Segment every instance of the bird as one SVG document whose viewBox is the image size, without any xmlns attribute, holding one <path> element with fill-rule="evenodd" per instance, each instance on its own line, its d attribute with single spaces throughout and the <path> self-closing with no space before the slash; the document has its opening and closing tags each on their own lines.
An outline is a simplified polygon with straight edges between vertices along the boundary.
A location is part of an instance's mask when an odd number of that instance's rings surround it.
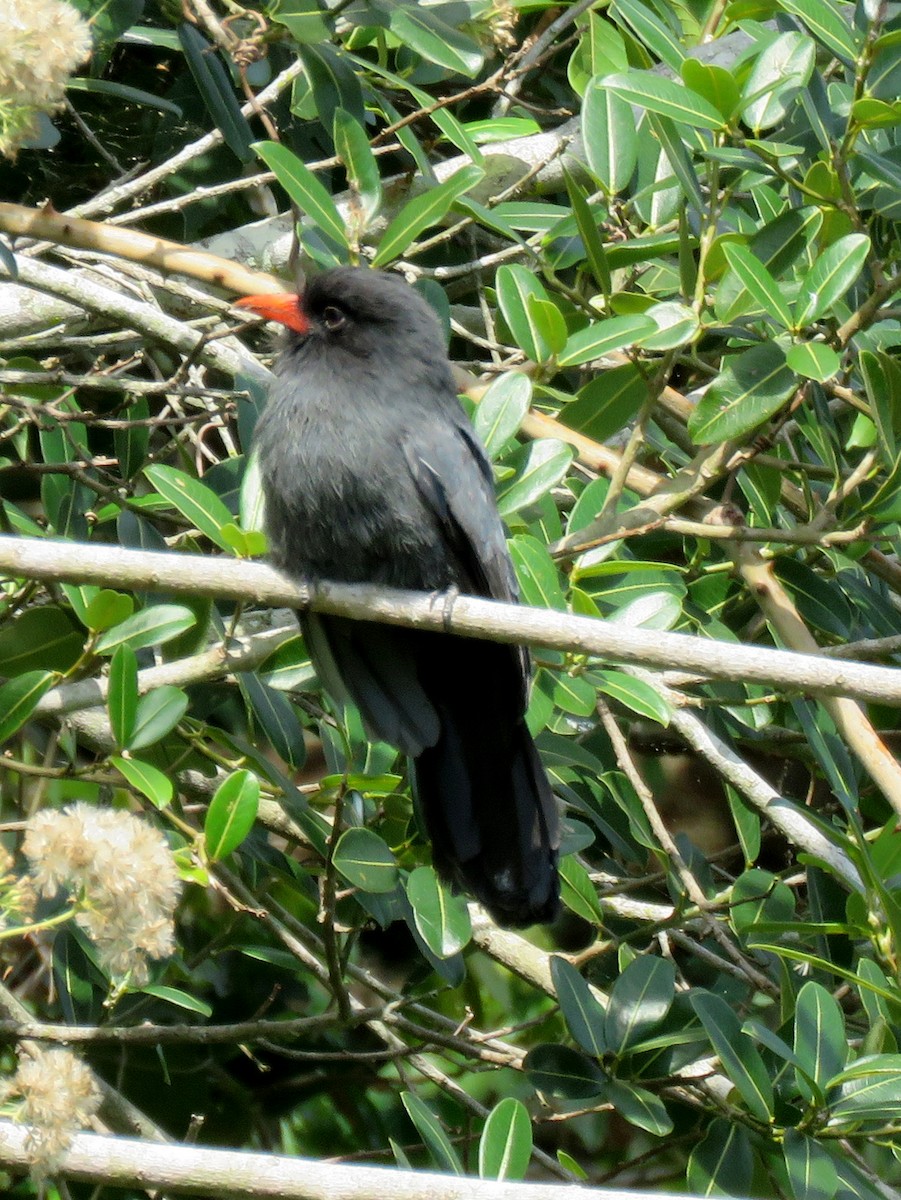
<svg viewBox="0 0 901 1200">
<path fill-rule="evenodd" d="M 497 505 L 491 464 L 459 401 L 440 323 L 428 302 L 398 275 L 372 268 L 343 266 L 314 275 L 302 293 L 245 297 L 237 304 L 286 327 L 268 398 L 255 432 L 270 558 L 284 573 L 309 583 L 316 579 L 517 601 L 518 587 Z M 300 614 L 302 632 L 321 685 L 336 701 L 356 704 L 369 736 L 397 747 L 412 760 L 413 790 L 432 849 L 432 862 L 441 877 L 481 903 L 499 925 L 516 928 L 553 920 L 559 907 L 558 853 L 560 836 L 556 801 L 525 720 L 531 673 L 528 652 L 521 647 L 461 637 L 450 632 L 407 628 L 307 611 Z"/>
</svg>

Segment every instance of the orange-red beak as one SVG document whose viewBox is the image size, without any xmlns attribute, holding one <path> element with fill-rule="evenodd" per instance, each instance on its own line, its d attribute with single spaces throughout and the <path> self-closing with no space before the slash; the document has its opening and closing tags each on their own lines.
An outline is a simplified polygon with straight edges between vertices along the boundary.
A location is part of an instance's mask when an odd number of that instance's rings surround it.
<svg viewBox="0 0 901 1200">
<path fill-rule="evenodd" d="M 243 297 L 235 302 L 235 307 L 247 309 L 269 320 L 280 323 L 299 333 L 306 333 L 309 329 L 309 322 L 301 306 L 300 298 L 297 294 L 279 293 Z"/>
</svg>

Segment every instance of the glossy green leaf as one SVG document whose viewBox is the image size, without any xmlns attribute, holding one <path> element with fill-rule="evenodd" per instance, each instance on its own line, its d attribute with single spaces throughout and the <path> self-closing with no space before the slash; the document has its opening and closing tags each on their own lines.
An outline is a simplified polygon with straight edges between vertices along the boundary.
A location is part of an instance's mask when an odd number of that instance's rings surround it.
<svg viewBox="0 0 901 1200">
<path fill-rule="evenodd" d="M 549 356 L 555 356 L 563 350 L 567 340 L 567 331 L 565 321 L 558 307 L 552 300 L 531 295 L 526 297 L 525 302 L 530 321 L 537 334 L 540 343 L 548 348 Z"/>
<path fill-rule="evenodd" d="M 99 654 L 112 654 L 119 645 L 127 644 L 134 650 L 165 644 L 192 627 L 196 620 L 195 614 L 184 605 L 168 604 L 159 604 L 140 610 L 107 631 L 97 640 L 96 649 Z"/>
<path fill-rule="evenodd" d="M 285 695 L 267 686 L 252 672 L 244 672 L 238 678 L 238 684 L 262 733 L 282 760 L 289 765 L 298 768 L 306 761 L 306 747 L 302 727 L 290 702 Z"/>
<path fill-rule="evenodd" d="M 783 1151 L 789 1179 L 795 1200 L 832 1200 L 838 1188 L 838 1176 L 833 1162 L 826 1149 L 814 1139 L 790 1127 L 784 1132 Z"/>
<path fill-rule="evenodd" d="M 720 66 L 705 63 L 696 58 L 688 57 L 681 63 L 680 74 L 685 84 L 712 104 L 727 121 L 733 116 L 738 106 L 740 95 L 739 87 L 734 73 Z"/>
<path fill-rule="evenodd" d="M 233 85 L 215 47 L 203 37 L 198 28 L 187 22 L 178 25 L 178 35 L 185 57 L 205 106 L 229 147 L 242 163 L 251 162 L 253 134 L 238 102 Z"/>
<path fill-rule="evenodd" d="M 84 638 L 74 626 L 68 613 L 61 606 L 49 604 L 26 609 L 17 617 L 0 626 L 0 675 L 12 677 L 29 672 L 46 670 L 67 671 L 80 659 L 84 648 Z"/>
<path fill-rule="evenodd" d="M 29 671 L 11 679 L 0 686 L 0 746 L 4 743 L 24 725 L 31 715 L 40 699 L 54 684 L 58 678 L 53 672 Z"/>
<path fill-rule="evenodd" d="M 691 1002 L 727 1075 L 733 1083 L 752 1116 L 766 1123 L 772 1119 L 774 1102 L 772 1083 L 758 1051 L 749 1038 L 741 1030 L 738 1018 L 732 1008 L 721 998 L 709 992 L 692 993 Z"/>
<path fill-rule="evenodd" d="M 704 201 L 702 189 L 692 157 L 683 140 L 683 130 L 678 123 L 668 117 L 651 111 L 648 115 L 648 122 L 661 149 L 662 157 L 658 165 L 656 184 L 670 176 L 674 176 L 690 206 L 700 213 L 704 211 Z M 657 214 L 662 218 L 663 214 Z"/>
<path fill-rule="evenodd" d="M 188 696 L 181 688 L 171 685 L 165 685 L 154 689 L 141 697 L 137 703 L 132 733 L 126 746 L 131 750 L 138 750 L 159 742 L 183 719 L 188 707 Z"/>
<path fill-rule="evenodd" d="M 829 380 L 841 369 L 841 357 L 831 346 L 817 342 L 803 342 L 790 347 L 786 354 L 786 362 L 789 368 L 803 377 L 822 382 Z"/>
<path fill-rule="evenodd" d="M 439 878 L 433 867 L 421 866 L 415 869 L 406 880 L 405 889 L 413 911 L 417 930 L 429 949 L 440 959 L 448 958 L 458 953 L 469 943 L 472 931 L 465 897 L 453 894 Z"/>
<path fill-rule="evenodd" d="M 257 154 L 274 173 L 278 181 L 301 212 L 309 218 L 323 234 L 342 248 L 348 248 L 347 236 L 344 222 L 326 188 L 307 166 L 285 146 L 278 143 L 265 141 L 255 143 L 253 147 Z"/>
<path fill-rule="evenodd" d="M 589 205 L 581 186 L 563 166 L 563 170 L 567 191 L 585 253 L 585 260 L 597 284 L 605 295 L 609 295 L 612 290 L 612 282 L 606 250 L 600 235 L 599 224 L 604 219 L 596 214 Z"/>
<path fill-rule="evenodd" d="M 523 1179 L 528 1169 L 532 1151 L 532 1132 L 529 1114 L 523 1103 L 514 1097 L 508 1096 L 498 1102 L 492 1110 L 485 1123 L 479 1145 L 479 1177 L 485 1179 Z"/>
<path fill-rule="evenodd" d="M 410 1118 L 430 1153 L 439 1170 L 458 1175 L 464 1175 L 463 1167 L 451 1142 L 439 1121 L 422 1099 L 414 1093 L 409 1091 L 401 1093 L 401 1100 Z"/>
<path fill-rule="evenodd" d="M 212 1017 L 213 1009 L 211 1005 L 184 991 L 167 985 L 155 984 L 148 984 L 139 989 L 139 993 L 147 995 L 174 1005 L 187 1011 L 195 1013 L 206 1018 Z"/>
<path fill-rule="evenodd" d="M 117 647 L 110 662 L 107 701 L 107 708 L 111 728 L 117 747 L 121 749 L 128 747 L 134 728 L 138 702 L 137 679 L 137 660 L 133 649 L 125 643 Z"/>
<path fill-rule="evenodd" d="M 611 352 L 633 344 L 646 335 L 654 333 L 658 327 L 652 317 L 638 314 L 611 318 L 592 324 L 571 334 L 557 360 L 561 368 L 579 365 L 596 360 Z"/>
<path fill-rule="evenodd" d="M 337 843 L 333 858 L 334 867 L 353 885 L 365 891 L 380 894 L 393 891 L 398 881 L 398 872 L 394 855 L 381 837 L 373 831 L 364 827 L 352 827 L 344 831 Z"/>
<path fill-rule="evenodd" d="M 520 586 L 521 599 L 523 603 L 539 607 L 552 608 L 562 611 L 566 610 L 566 599 L 561 584 L 559 572 L 545 544 L 530 535 L 516 535 L 508 544 Z"/>
<path fill-rule="evenodd" d="M 659 693 L 649 684 L 642 680 L 634 678 L 624 672 L 613 670 L 603 670 L 592 675 L 598 682 L 599 689 L 607 695 L 632 711 L 665 727 L 669 725 L 670 719 L 669 706 Z"/>
<path fill-rule="evenodd" d="M 408 46 L 428 60 L 455 72 L 471 77 L 476 76 L 483 64 L 483 55 L 477 44 L 470 38 L 441 19 L 436 12 L 425 6 L 390 5 L 390 22 L 392 31 Z"/>
<path fill-rule="evenodd" d="M 673 1122 L 662 1100 L 652 1092 L 633 1084 L 610 1078 L 605 1086 L 604 1099 L 613 1104 L 616 1111 L 631 1124 L 652 1134 L 657 1137 L 667 1137 L 673 1130 Z"/>
<path fill-rule="evenodd" d="M 832 0 L 777 0 L 781 9 L 798 17 L 814 37 L 845 62 L 853 63 L 859 54 L 860 46 L 854 27 L 847 14 L 847 6 L 839 4 Z"/>
<path fill-rule="evenodd" d="M 325 39 L 318 41 L 306 41 L 298 47 L 299 52 L 309 84 L 315 109 L 323 128 L 328 131 L 332 131 L 336 109 L 342 108 L 363 125 L 366 119 L 365 102 L 361 83 L 347 57 Z"/>
<path fill-rule="evenodd" d="M 794 325 L 799 328 L 825 315 L 846 293 L 856 280 L 863 268 L 870 251 L 870 239 L 864 234 L 854 233 L 840 238 L 826 249 L 801 283 Z"/>
<path fill-rule="evenodd" d="M 883 1122 L 888 1121 L 895 1122 L 901 1119 L 901 1053 L 868 1056 L 858 1060 L 832 1083 L 838 1084 L 839 1096 L 829 1106 L 832 1122 L 852 1122 L 866 1120 Z"/>
<path fill-rule="evenodd" d="M 604 85 L 599 76 L 589 82 L 585 94 L 581 114 L 582 136 L 589 168 L 606 192 L 614 194 L 626 188 L 630 181 L 637 162 L 637 141 L 635 121 L 631 105 Z"/>
<path fill-rule="evenodd" d="M 648 955 L 641 955 L 634 959 L 625 969 L 616 981 L 611 991 L 605 1017 L 605 1039 L 610 1050 L 618 1056 L 642 1041 L 646 1034 L 658 1026 L 664 1020 L 675 998 L 675 973 L 671 961 Z"/>
<path fill-rule="evenodd" d="M 655 329 L 648 333 L 641 334 L 635 341 L 644 349 L 652 352 L 660 352 L 674 349 L 688 344 L 694 340 L 700 329 L 698 314 L 691 308 L 677 301 L 665 301 L 653 305 L 645 311 L 644 318 L 654 321 Z"/>
<path fill-rule="evenodd" d="M 671 80 L 647 71 L 636 70 L 625 74 L 608 75 L 600 81 L 600 85 L 608 89 L 628 103 L 641 106 L 650 112 L 657 113 L 679 123 L 692 127 L 718 131 L 724 124 L 723 118 L 714 106 L 690 89 Z"/>
<path fill-rule="evenodd" d="M 724 243 L 723 251 L 730 268 L 734 271 L 743 286 L 759 307 L 785 329 L 793 328 L 793 318 L 791 310 L 783 297 L 780 286 L 764 264 L 744 246 L 737 243 Z"/>
<path fill-rule="evenodd" d="M 390 223 L 382 236 L 376 253 L 372 261 L 374 267 L 382 266 L 403 254 L 420 233 L 437 224 L 446 216 L 456 200 L 477 184 L 484 176 L 484 169 L 474 164 L 462 168 L 443 183 L 410 200 Z"/>
<path fill-rule="evenodd" d="M 749 434 L 778 411 L 796 388 L 796 377 L 786 364 L 784 351 L 775 342 L 753 347 L 734 356 L 706 392 L 689 418 L 688 429 L 695 441 L 702 444 L 739 439 Z"/>
<path fill-rule="evenodd" d="M 529 1080 L 536 1089 L 546 1095 L 570 1100 L 591 1099 L 602 1093 L 607 1077 L 592 1060 L 582 1053 L 567 1046 L 551 1044 L 540 1044 L 529 1051 L 523 1063 L 523 1068 Z"/>
<path fill-rule="evenodd" d="M 473 425 L 489 457 L 495 459 L 517 432 L 530 406 L 532 393 L 532 383 L 528 376 L 521 372 L 508 372 L 495 378 L 486 391 L 474 413 Z"/>
<path fill-rule="evenodd" d="M 336 152 L 345 167 L 350 185 L 357 199 L 361 215 L 361 228 L 365 229 L 381 203 L 382 190 L 379 169 L 363 125 L 344 109 L 339 107 L 334 113 L 334 137 Z"/>
<path fill-rule="evenodd" d="M 860 353 L 859 363 L 870 408 L 876 427 L 885 465 L 891 469 L 897 459 L 897 436 L 901 429 L 901 369 L 891 356 L 883 352 L 875 353 L 865 350 Z"/>
<path fill-rule="evenodd" d="M 150 431 L 149 425 L 134 424 L 114 431 L 114 443 L 116 456 L 119 461 L 120 470 L 124 479 L 131 479 L 141 470 L 146 461 L 149 447 Z M 127 415 L 130 422 L 150 418 L 150 408 L 147 398 L 142 395 L 133 398 L 128 408 Z"/>
<path fill-rule="evenodd" d="M 795 1014 L 794 1052 L 805 1073 L 822 1090 L 831 1078 L 841 1072 L 847 1060 L 848 1048 L 844 1020 L 840 1007 L 832 995 L 820 984 L 809 979 L 802 987 L 797 999 Z M 798 1086 L 808 1099 L 812 1099 L 807 1081 L 800 1072 L 797 1078 Z"/>
<path fill-rule="evenodd" d="M 233 521 L 232 514 L 224 503 L 212 489 L 180 470 L 163 464 L 155 464 L 145 468 L 144 474 L 151 486 L 172 505 L 203 534 L 223 549 L 230 549 L 222 537 L 221 528 Z"/>
<path fill-rule="evenodd" d="M 102 632 L 119 624 L 133 614 L 135 605 L 131 596 L 109 589 L 102 589 L 97 592 L 86 606 L 82 618 L 86 626 L 93 632 Z"/>
<path fill-rule="evenodd" d="M 547 293 L 535 274 L 519 264 L 499 267 L 495 280 L 499 307 L 507 324 L 517 343 L 527 357 L 536 362 L 546 361 L 553 353 L 552 347 L 545 339 L 529 305 L 530 298 L 548 300 Z"/>
<path fill-rule="evenodd" d="M 209 805 L 204 823 L 204 843 L 207 856 L 211 862 L 217 862 L 226 857 L 242 843 L 252 828 L 256 819 L 260 795 L 260 782 L 249 770 L 239 770 L 232 773 L 219 785 Z"/>
<path fill-rule="evenodd" d="M 523 448 L 524 452 L 520 467 L 514 479 L 498 493 L 498 506 L 502 516 L 509 516 L 536 502 L 558 483 L 565 474 L 574 456 L 573 448 L 559 440 L 541 438 Z"/>
<path fill-rule="evenodd" d="M 600 1059 L 608 1049 L 604 1029 L 604 1009 L 579 971 L 566 960 L 558 955 L 553 955 L 550 960 L 551 976 L 559 1004 L 570 1033 L 579 1046 L 594 1058 Z"/>
<path fill-rule="evenodd" d="M 159 809 L 165 808 L 172 801 L 174 790 L 172 781 L 159 769 L 139 759 L 121 756 L 111 756 L 110 762 L 134 789 L 144 795 Z"/>
<path fill-rule="evenodd" d="M 618 0 L 612 10 L 617 19 L 624 20 L 637 36 L 639 42 L 674 73 L 678 73 L 685 56 L 685 49 L 671 27 L 655 14 L 651 6 L 636 0 Z"/>
<path fill-rule="evenodd" d="M 629 363 L 622 366 L 600 372 L 579 391 L 575 399 L 570 401 L 561 411 L 560 418 L 565 425 L 602 443 L 625 427 L 635 415 L 648 397 L 648 383 L 636 366 Z"/>
<path fill-rule="evenodd" d="M 816 58 L 816 47 L 812 39 L 800 33 L 787 32 L 777 37 L 765 47 L 757 58 L 744 85 L 743 93 L 746 101 L 742 114 L 743 121 L 754 131 L 766 130 L 781 123 L 803 87 L 807 84 L 814 69 Z"/>
<path fill-rule="evenodd" d="M 743 1196 L 747 1194 L 749 1180 L 753 1178 L 755 1162 L 748 1134 L 742 1125 L 717 1118 L 712 1121 L 702 1141 L 693 1148 L 689 1160 L 686 1180 L 688 1188 L 698 1196 Z"/>
<path fill-rule="evenodd" d="M 603 916 L 596 889 L 585 868 L 573 855 L 561 859 L 559 870 L 561 889 L 561 900 L 565 906 L 591 924 L 599 927 L 603 926 Z"/>
</svg>

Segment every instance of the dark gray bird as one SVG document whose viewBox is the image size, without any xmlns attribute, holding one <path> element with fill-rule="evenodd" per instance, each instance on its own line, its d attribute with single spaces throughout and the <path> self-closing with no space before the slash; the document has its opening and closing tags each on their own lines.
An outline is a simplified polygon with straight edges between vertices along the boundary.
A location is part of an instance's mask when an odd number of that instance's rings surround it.
<svg viewBox="0 0 901 1200">
<path fill-rule="evenodd" d="M 266 526 L 272 558 L 285 572 L 307 579 L 374 583 L 433 592 L 451 589 L 506 601 L 517 599 L 517 587 L 495 501 L 491 467 L 459 403 L 438 322 L 427 303 L 398 277 L 365 268 L 337 268 L 315 276 L 302 296 L 247 297 L 240 304 L 287 326 L 290 331 L 275 369 L 276 379 L 256 435 L 266 506 Z M 528 655 L 518 647 L 319 614 L 302 614 L 302 629 L 321 682 L 333 696 L 355 702 L 371 735 L 398 747 L 413 759 L 416 791 L 439 873 L 483 903 L 500 924 L 519 926 L 552 919 L 558 907 L 558 822 L 554 799 L 524 718 L 529 678 Z"/>
</svg>

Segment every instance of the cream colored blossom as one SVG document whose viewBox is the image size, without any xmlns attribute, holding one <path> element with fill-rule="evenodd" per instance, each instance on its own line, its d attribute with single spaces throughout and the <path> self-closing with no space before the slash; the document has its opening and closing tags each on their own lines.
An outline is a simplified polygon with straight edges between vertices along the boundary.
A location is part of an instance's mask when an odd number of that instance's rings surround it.
<svg viewBox="0 0 901 1200">
<path fill-rule="evenodd" d="M 91 31 L 77 10 L 63 0 L 1 0 L 0 5 L 0 153 L 13 157 L 22 144 L 36 132 L 38 113 L 55 111 L 62 103 L 66 85 L 72 72 L 85 61 L 91 50 Z"/>
<path fill-rule="evenodd" d="M 172 854 L 163 836 L 147 822 L 128 812 L 96 807 L 79 801 L 62 810 L 44 810 L 29 821 L 22 849 L 31 863 L 31 877 L 38 893 L 53 898 L 62 886 L 72 891 L 76 906 L 76 921 L 94 942 L 106 967 L 116 977 L 130 976 L 131 982 L 140 987 L 147 980 L 147 959 L 166 957 L 174 950 L 173 914 L 180 892 L 180 882 Z"/>
<path fill-rule="evenodd" d="M 60 1047 L 50 1048 L 31 1045 L 21 1051 L 16 1073 L 0 1090 L 0 1099 L 7 1101 L 15 1096 L 21 1098 L 15 1117 L 30 1127 L 26 1144 L 32 1159 L 33 1171 L 39 1176 L 53 1174 L 75 1131 L 87 1125 L 101 1103 L 101 1093 L 88 1067 L 70 1051 Z"/>
</svg>

